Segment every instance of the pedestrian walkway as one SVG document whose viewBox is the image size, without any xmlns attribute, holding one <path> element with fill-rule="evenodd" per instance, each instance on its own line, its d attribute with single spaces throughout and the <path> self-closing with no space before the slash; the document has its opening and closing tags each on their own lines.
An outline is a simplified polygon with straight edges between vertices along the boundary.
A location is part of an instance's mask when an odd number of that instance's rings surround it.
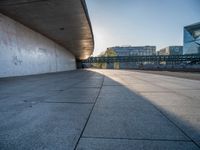
<svg viewBox="0 0 200 150">
<path fill-rule="evenodd" d="M 78 70 L 76 71 L 31 76 L 0 79 L 0 149 L 5 150 L 27 150 L 31 149 L 66 150 L 130 150 L 134 149 L 139 150 L 200 150 L 200 81 L 146 73 L 138 72 L 127 70 Z"/>
</svg>

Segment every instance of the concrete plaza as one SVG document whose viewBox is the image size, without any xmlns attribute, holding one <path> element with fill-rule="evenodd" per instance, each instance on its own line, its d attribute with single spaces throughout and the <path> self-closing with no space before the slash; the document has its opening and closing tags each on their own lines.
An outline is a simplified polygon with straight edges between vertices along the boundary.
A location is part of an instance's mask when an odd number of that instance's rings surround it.
<svg viewBox="0 0 200 150">
<path fill-rule="evenodd" d="M 0 79 L 0 150 L 28 150 L 33 149 L 64 150 L 130 150 L 134 149 L 139 150 L 196 150 L 200 149 L 200 81 L 148 73 L 139 72 L 127 70 L 79 70 L 74 71 L 22 77 L 4 78 Z"/>
</svg>

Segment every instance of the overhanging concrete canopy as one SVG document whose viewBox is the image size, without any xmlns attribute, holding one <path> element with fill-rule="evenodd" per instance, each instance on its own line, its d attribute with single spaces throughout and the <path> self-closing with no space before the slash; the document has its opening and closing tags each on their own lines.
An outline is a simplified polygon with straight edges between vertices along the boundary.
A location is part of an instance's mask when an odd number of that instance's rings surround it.
<svg viewBox="0 0 200 150">
<path fill-rule="evenodd" d="M 63 46 L 74 54 L 77 59 L 86 59 L 93 53 L 94 45 L 94 41 L 93 34 L 88 14 L 86 5 L 85 0 L 0 0 L 0 12 L 8 16 L 30 28 L 42 34 Z"/>
</svg>

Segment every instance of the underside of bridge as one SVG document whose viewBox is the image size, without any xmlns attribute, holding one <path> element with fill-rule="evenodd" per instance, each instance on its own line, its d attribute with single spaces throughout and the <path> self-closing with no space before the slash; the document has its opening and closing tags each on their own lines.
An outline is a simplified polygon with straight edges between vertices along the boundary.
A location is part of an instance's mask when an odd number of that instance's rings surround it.
<svg viewBox="0 0 200 150">
<path fill-rule="evenodd" d="M 94 43 L 93 34 L 85 0 L 14 0 L 0 0 L 0 30 L 2 34 L 0 36 L 0 67 L 1 65 L 0 77 L 5 76 L 25 75 L 70 70 L 75 69 L 75 59 L 83 60 L 88 58 L 93 53 Z"/>
</svg>

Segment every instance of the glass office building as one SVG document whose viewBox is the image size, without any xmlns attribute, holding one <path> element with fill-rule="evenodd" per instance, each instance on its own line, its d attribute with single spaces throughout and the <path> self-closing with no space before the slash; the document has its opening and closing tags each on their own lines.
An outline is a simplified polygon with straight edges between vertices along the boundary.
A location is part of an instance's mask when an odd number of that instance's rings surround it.
<svg viewBox="0 0 200 150">
<path fill-rule="evenodd" d="M 183 53 L 183 46 L 169 46 L 165 48 L 159 50 L 158 54 L 161 55 L 182 55 Z"/>
<path fill-rule="evenodd" d="M 200 54 L 200 22 L 198 23 L 184 27 L 184 41 L 183 54 Z"/>
<path fill-rule="evenodd" d="M 121 47 L 117 46 L 115 47 L 111 47 L 107 49 L 111 49 L 115 51 L 118 57 L 119 56 L 145 56 L 152 55 L 156 55 L 156 46 L 129 46 Z"/>
</svg>

